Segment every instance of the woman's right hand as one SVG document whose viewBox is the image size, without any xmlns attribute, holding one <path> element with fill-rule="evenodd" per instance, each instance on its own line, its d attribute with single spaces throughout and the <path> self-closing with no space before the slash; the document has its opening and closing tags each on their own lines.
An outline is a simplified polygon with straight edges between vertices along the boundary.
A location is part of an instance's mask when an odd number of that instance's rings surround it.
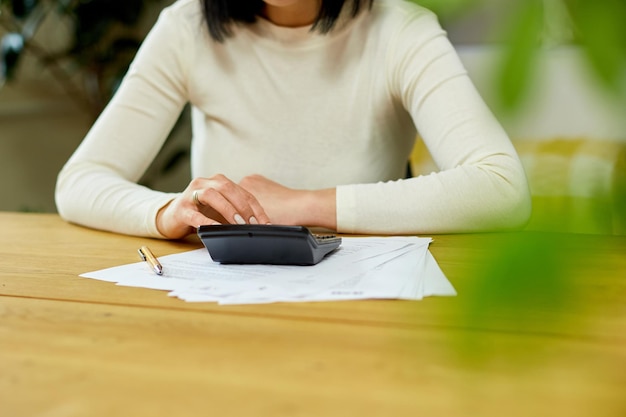
<svg viewBox="0 0 626 417">
<path fill-rule="evenodd" d="M 250 193 L 223 175 L 219 174 L 209 178 L 194 178 L 183 192 L 165 206 L 158 212 L 156 221 L 159 232 L 165 237 L 171 239 L 182 238 L 194 232 L 198 226 L 226 223 L 241 224 L 266 224 L 270 222 L 269 218 L 256 198 Z"/>
</svg>

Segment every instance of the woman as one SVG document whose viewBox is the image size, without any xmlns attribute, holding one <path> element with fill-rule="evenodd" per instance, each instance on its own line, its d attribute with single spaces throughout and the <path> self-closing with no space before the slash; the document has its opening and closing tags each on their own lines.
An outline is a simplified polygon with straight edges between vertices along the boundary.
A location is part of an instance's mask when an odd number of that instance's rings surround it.
<svg viewBox="0 0 626 417">
<path fill-rule="evenodd" d="M 477 231 L 516 228 L 528 221 L 530 200 L 524 172 L 510 140 L 477 93 L 434 14 L 414 4 L 398 0 L 276 0 L 256 1 L 180 0 L 165 10 L 144 42 L 117 93 L 58 176 L 56 199 L 60 215 L 69 221 L 121 233 L 166 238 L 182 238 L 200 225 L 220 223 L 264 223 L 318 226 L 345 233 L 416 234 Z M 192 180 L 182 193 L 162 193 L 135 184 L 154 158 L 187 101 L 192 104 Z M 404 180 L 405 166 L 418 132 L 441 171 Z"/>
</svg>

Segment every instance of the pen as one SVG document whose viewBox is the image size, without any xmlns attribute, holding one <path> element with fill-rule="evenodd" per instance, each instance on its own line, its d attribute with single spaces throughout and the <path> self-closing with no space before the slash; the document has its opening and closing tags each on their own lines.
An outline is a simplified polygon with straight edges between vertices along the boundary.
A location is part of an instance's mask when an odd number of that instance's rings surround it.
<svg viewBox="0 0 626 417">
<path fill-rule="evenodd" d="M 152 268 L 156 274 L 161 275 L 163 274 L 163 270 L 162 266 L 147 246 L 142 246 L 138 251 L 139 255 L 141 259 L 149 263 Z"/>
</svg>

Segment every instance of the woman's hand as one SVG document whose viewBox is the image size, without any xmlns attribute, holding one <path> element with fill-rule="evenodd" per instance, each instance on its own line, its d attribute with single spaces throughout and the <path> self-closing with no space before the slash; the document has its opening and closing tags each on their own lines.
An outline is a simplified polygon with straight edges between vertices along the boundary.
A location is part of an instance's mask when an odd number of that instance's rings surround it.
<svg viewBox="0 0 626 417">
<path fill-rule="evenodd" d="M 194 178 L 180 196 L 177 197 L 159 211 L 156 221 L 159 232 L 167 238 L 173 239 L 182 238 L 195 231 L 198 226 L 226 223 L 246 224 L 264 224 L 269 223 L 269 218 L 260 203 L 252 194 L 223 175 L 217 175 L 210 178 Z"/>
<path fill-rule="evenodd" d="M 313 190 L 300 190 L 289 188 L 268 179 L 260 175 L 250 175 L 240 181 L 239 185 L 256 197 L 265 210 L 273 224 L 292 225 L 318 226 L 336 230 L 336 210 L 335 189 Z"/>
</svg>

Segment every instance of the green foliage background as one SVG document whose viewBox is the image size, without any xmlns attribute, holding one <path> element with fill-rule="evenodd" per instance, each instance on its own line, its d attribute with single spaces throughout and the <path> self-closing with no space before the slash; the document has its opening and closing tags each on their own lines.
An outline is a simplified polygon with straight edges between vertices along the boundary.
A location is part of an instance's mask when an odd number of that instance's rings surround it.
<svg viewBox="0 0 626 417">
<path fill-rule="evenodd" d="M 531 81 L 538 52 L 546 48 L 553 47 L 557 44 L 572 44 L 580 46 L 593 73 L 609 92 L 621 97 L 626 97 L 626 1 L 622 0 L 410 0 L 434 11 L 445 21 L 453 21 L 462 17 L 478 7 L 484 8 L 493 7 L 502 13 L 501 22 L 495 30 L 500 32 L 494 37 L 502 39 L 503 57 L 499 71 L 499 76 L 495 81 L 500 102 L 505 108 L 514 109 L 520 102 Z"/>
<path fill-rule="evenodd" d="M 599 84 L 626 106 L 626 0 L 411 0 L 436 12 L 444 24 L 462 18 L 477 7 L 496 7 L 503 13 L 493 38 L 499 39 L 502 53 L 494 88 L 498 100 L 503 110 L 513 112 L 521 103 L 533 80 L 539 54 L 561 45 L 574 45 L 579 47 L 586 63 Z M 574 282 L 572 272 L 592 260 L 586 254 L 586 248 L 572 245 L 571 235 L 554 233 L 511 233 L 505 243 L 495 238 L 497 244 L 476 270 L 468 271 L 472 285 L 460 296 L 456 306 L 459 320 L 469 329 L 499 328 L 502 322 L 515 326 L 517 334 L 560 334 L 572 328 L 581 333 L 593 322 L 580 282 Z M 516 368 L 516 372 L 534 369 L 532 365 L 541 366 L 542 347 L 522 345 L 504 350 L 490 344 L 479 331 L 465 333 L 449 342 L 448 347 L 459 353 L 465 364 L 478 367 L 501 360 Z M 603 278 L 625 276 L 626 271 L 607 265 L 593 265 L 602 270 Z M 626 210 L 626 195 L 614 196 L 618 204 Z M 541 311 L 540 317 L 528 317 L 527 311 Z"/>
</svg>

